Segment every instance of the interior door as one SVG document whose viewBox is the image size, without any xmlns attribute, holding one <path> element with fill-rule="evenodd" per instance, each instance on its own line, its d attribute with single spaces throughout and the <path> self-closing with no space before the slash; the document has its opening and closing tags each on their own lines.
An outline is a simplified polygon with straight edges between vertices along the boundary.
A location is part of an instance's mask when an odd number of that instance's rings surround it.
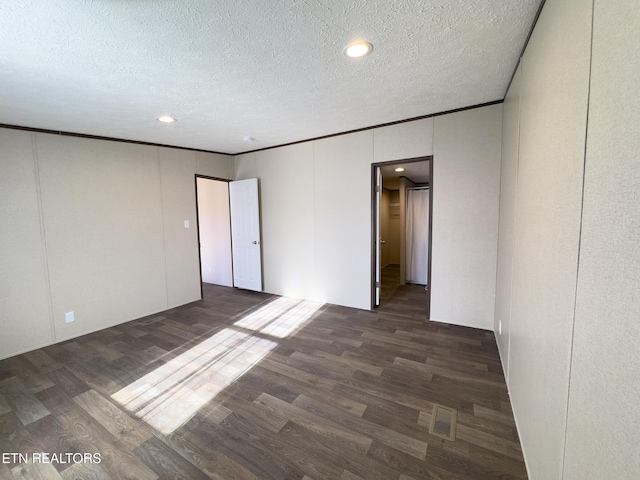
<svg viewBox="0 0 640 480">
<path fill-rule="evenodd" d="M 235 287 L 256 291 L 262 291 L 261 253 L 258 184 L 257 178 L 247 179 L 248 180 L 233 181 L 229 183 L 229 194 L 230 202 L 233 269 L 233 282 Z"/>
<path fill-rule="evenodd" d="M 382 177 L 380 168 L 376 166 L 375 178 L 376 176 L 375 193 L 375 213 L 376 217 L 375 222 L 376 222 L 375 243 L 375 285 L 374 306 L 376 307 L 380 305 L 381 275 L 381 211 Z"/>
</svg>

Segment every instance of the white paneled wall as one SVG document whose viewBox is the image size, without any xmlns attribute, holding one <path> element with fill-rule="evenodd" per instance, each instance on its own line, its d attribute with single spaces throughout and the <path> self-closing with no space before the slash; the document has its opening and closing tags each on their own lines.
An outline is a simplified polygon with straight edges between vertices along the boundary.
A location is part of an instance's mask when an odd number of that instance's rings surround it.
<svg viewBox="0 0 640 480">
<path fill-rule="evenodd" d="M 0 312 L 0 359 L 51 343 L 54 339 L 46 259 L 44 249 L 40 210 L 38 173 L 33 152 L 33 133 L 0 129 L 0 233 Z"/>
<path fill-rule="evenodd" d="M 433 135 L 434 117 L 425 119 L 373 129 L 374 147 L 373 154 L 375 163 L 408 158 L 413 158 L 431 154 L 433 151 Z"/>
<path fill-rule="evenodd" d="M 195 209 L 196 197 L 187 193 L 194 190 L 194 174 L 196 170 L 196 160 L 193 152 L 160 147 L 159 152 L 164 241 L 164 250 L 166 274 L 166 287 L 167 303 L 169 308 L 200 299 L 200 270 L 198 250 L 192 247 L 198 243 L 198 235 Z M 189 221 L 189 228 L 184 228 L 184 221 Z"/>
<path fill-rule="evenodd" d="M 161 310 L 167 305 L 160 175 L 157 150 L 138 145 L 103 141 L 97 149 L 94 140 L 37 133 L 36 140 L 47 256 L 56 340 L 65 339 Z M 76 322 L 65 324 L 65 312 L 74 311 Z"/>
<path fill-rule="evenodd" d="M 637 317 L 640 310 L 640 206 L 639 102 L 640 94 L 638 42 L 640 31 L 640 16 L 632 1 L 547 0 L 505 101 L 499 256 L 495 327 L 522 445 L 531 480 L 626 478 L 640 478 L 640 416 L 637 401 L 640 395 L 640 329 Z M 498 331 L 498 322 L 502 322 L 502 335 Z"/>
<path fill-rule="evenodd" d="M 496 283 L 496 300 L 494 329 L 496 333 L 496 338 L 504 369 L 505 379 L 509 379 L 509 349 L 512 290 L 513 256 L 513 244 L 516 215 L 515 205 L 517 186 L 520 105 L 520 86 L 522 74 L 522 69 L 519 65 L 503 104 L 503 124 L 501 166 L 500 187 L 500 213 Z"/>
<path fill-rule="evenodd" d="M 496 252 L 497 248 L 501 115 L 501 104 L 487 107 L 263 151 L 235 157 L 235 179 L 259 177 L 261 188 L 265 289 L 272 293 L 298 296 L 358 308 L 370 309 L 371 264 L 371 163 L 432 155 L 436 144 L 434 191 L 439 196 L 434 202 L 434 260 L 439 257 L 442 268 L 432 273 L 432 285 L 440 290 L 431 298 L 436 306 L 436 320 L 491 329 L 493 322 Z M 446 246 L 460 240 L 474 249 L 469 253 L 452 250 Z M 478 218 L 468 219 L 469 205 L 478 209 Z M 442 136 L 434 138 L 434 122 L 441 125 Z M 465 266 L 462 271 L 454 271 L 448 267 L 457 262 Z M 457 311 L 446 310 L 449 303 L 458 303 Z"/>
<path fill-rule="evenodd" d="M 259 178 L 261 210 L 264 289 L 269 292 L 276 292 L 283 295 L 299 298 L 314 298 L 315 275 L 314 258 L 310 252 L 315 251 L 314 218 L 309 213 L 313 208 L 314 195 L 312 174 L 313 170 L 313 144 L 309 142 L 286 147 L 273 149 L 235 157 L 236 179 Z"/>
<path fill-rule="evenodd" d="M 498 319 L 507 327 L 499 337 L 514 412 L 531 480 L 561 479 L 564 449 L 580 227 L 584 151 L 588 98 L 591 9 L 591 0 L 546 1 L 521 63 L 519 75 L 508 94 L 509 103 L 505 105 L 503 192 L 502 222 L 504 227 L 500 241 L 500 260 L 513 262 L 510 284 L 506 280 L 508 265 L 499 264 Z M 515 215 L 514 228 L 508 228 Z M 513 171 L 517 163 L 517 178 Z"/>
<path fill-rule="evenodd" d="M 499 209 L 500 149 L 502 122 L 502 104 L 436 117 L 434 131 L 432 276 L 431 319 L 438 321 L 492 330 L 494 321 L 496 264 Z"/>
<path fill-rule="evenodd" d="M 465 278 L 447 268 L 436 270 L 432 278 L 435 306 L 486 295 L 485 304 L 492 304 L 495 273 L 483 265 L 495 258 L 498 201 L 493 192 L 498 181 L 500 105 L 278 148 L 235 157 L 114 142 L 3 130 L 4 177 L 21 187 L 20 192 L 9 189 L 3 195 L 28 213 L 14 233 L 3 240 L 3 255 L 8 258 L 18 243 L 16 259 L 4 261 L 17 284 L 27 282 L 34 286 L 35 299 L 24 316 L 39 327 L 37 336 L 14 316 L 23 309 L 23 294 L 7 282 L 4 321 L 10 331 L 0 353 L 2 357 L 136 318 L 199 298 L 194 173 L 223 178 L 260 178 L 265 291 L 367 309 L 370 305 L 371 228 L 370 177 L 372 162 L 432 155 L 434 142 L 442 156 L 439 168 L 437 153 L 435 163 L 443 194 L 460 182 L 469 188 L 470 203 L 483 205 L 484 222 L 465 222 L 464 209 L 454 205 L 457 195 L 443 195 L 433 208 L 448 213 L 434 222 L 434 244 L 446 245 L 457 238 L 479 238 L 466 267 L 475 274 Z M 494 313 L 472 301 L 454 315 L 441 309 L 436 320 L 490 328 Z M 434 249 L 434 257 L 450 263 L 452 251 Z M 9 232 L 15 219 L 9 212 L 1 218 Z M 460 285 L 453 298 L 449 289 L 438 291 L 437 286 L 456 284 Z M 74 310 L 76 321 L 67 325 L 64 313 Z M 434 122 L 442 125 L 440 139 L 434 139 Z M 20 267 L 22 261 L 31 265 L 27 273 Z"/>
<path fill-rule="evenodd" d="M 532 479 L 559 479 L 562 469 L 569 375 L 579 238 L 588 86 L 591 0 L 573 0 L 569 2 L 550 2 L 545 5 L 522 62 L 520 134 L 512 283 L 512 315 L 510 326 L 509 386 L 515 415 Z"/>
<path fill-rule="evenodd" d="M 373 156 L 373 131 L 367 131 L 314 141 L 314 169 L 313 173 L 314 209 L 311 213 L 315 222 L 315 298 L 322 301 L 361 308 L 370 308 L 371 297 L 371 160 Z"/>
<path fill-rule="evenodd" d="M 228 156 L 115 142 L 0 129 L 1 232 L 0 251 L 2 265 L 0 358 L 6 357 L 153 313 L 200 298 L 199 274 L 195 212 L 195 173 L 230 177 L 233 160 Z M 74 323 L 66 323 L 65 313 L 74 311 Z M 190 228 L 184 228 L 184 220 L 189 220 Z"/>
<path fill-rule="evenodd" d="M 640 478 L 640 306 L 640 79 L 640 10 L 635 0 L 606 1 L 596 0 L 594 5 L 593 48 L 581 242 L 567 429 L 565 480 Z"/>
</svg>

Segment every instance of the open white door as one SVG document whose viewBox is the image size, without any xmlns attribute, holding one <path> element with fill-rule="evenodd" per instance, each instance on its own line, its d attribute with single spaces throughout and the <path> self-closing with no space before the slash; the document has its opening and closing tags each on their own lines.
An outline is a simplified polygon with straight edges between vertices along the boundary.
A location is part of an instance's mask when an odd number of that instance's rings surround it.
<svg viewBox="0 0 640 480">
<path fill-rule="evenodd" d="M 380 210 L 381 206 L 382 182 L 382 176 L 380 167 L 376 167 L 375 178 L 376 176 L 375 195 L 375 213 L 376 217 L 375 248 L 375 285 L 374 306 L 376 307 L 380 305 L 381 275 L 381 214 Z"/>
<path fill-rule="evenodd" d="M 229 183 L 233 269 L 233 282 L 235 287 L 256 291 L 262 291 L 260 228 L 258 189 L 258 181 L 255 177 L 247 180 L 233 181 Z"/>
</svg>

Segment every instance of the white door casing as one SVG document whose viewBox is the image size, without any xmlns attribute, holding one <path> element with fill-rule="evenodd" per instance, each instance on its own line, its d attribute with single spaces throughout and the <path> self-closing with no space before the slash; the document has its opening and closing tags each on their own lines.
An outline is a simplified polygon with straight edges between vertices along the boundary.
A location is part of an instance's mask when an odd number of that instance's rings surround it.
<svg viewBox="0 0 640 480">
<path fill-rule="evenodd" d="M 256 291 L 262 291 L 260 228 L 258 184 L 258 178 L 230 182 L 229 186 L 233 267 L 233 281 L 235 287 Z"/>
</svg>

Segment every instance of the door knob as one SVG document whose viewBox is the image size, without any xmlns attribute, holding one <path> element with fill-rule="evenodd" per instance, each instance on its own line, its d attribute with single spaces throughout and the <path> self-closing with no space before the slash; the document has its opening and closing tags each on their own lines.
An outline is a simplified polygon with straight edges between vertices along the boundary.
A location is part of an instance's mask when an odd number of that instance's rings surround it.
<svg viewBox="0 0 640 480">
<path fill-rule="evenodd" d="M 255 245 L 259 244 L 259 242 L 257 241 L 253 241 L 252 244 Z"/>
<path fill-rule="evenodd" d="M 386 244 L 386 241 L 382 240 L 379 242 L 382 244 Z"/>
</svg>

